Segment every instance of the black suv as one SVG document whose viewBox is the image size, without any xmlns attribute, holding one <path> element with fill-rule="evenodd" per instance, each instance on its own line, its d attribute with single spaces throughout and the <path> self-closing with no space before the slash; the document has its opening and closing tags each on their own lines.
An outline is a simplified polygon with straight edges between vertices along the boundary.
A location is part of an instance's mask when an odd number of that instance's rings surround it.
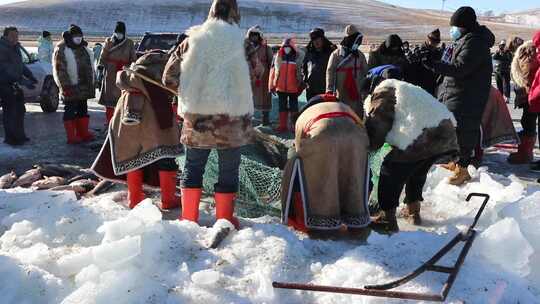
<svg viewBox="0 0 540 304">
<path fill-rule="evenodd" d="M 150 50 L 158 50 L 167 51 L 176 45 L 178 34 L 174 33 L 152 33 L 146 32 L 141 41 L 137 44 L 137 57 L 141 56 L 146 52 Z"/>
</svg>

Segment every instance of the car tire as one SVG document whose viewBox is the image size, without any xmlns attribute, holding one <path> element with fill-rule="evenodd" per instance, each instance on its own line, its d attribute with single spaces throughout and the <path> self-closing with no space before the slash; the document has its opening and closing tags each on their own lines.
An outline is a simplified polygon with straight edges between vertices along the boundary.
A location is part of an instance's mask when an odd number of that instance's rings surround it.
<svg viewBox="0 0 540 304">
<path fill-rule="evenodd" d="M 44 82 L 40 100 L 40 105 L 43 111 L 47 113 L 52 113 L 57 111 L 59 104 L 59 91 L 52 77 L 48 76 Z"/>
</svg>

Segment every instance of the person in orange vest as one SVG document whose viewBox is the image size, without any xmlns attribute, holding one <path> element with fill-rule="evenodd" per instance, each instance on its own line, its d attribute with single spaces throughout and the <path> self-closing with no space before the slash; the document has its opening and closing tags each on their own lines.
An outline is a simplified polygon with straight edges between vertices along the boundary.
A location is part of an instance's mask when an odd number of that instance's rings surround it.
<svg viewBox="0 0 540 304">
<path fill-rule="evenodd" d="M 302 70 L 302 66 L 304 58 L 304 52 L 297 48 L 294 39 L 288 38 L 283 41 L 282 45 L 275 58 L 270 74 L 269 89 L 272 94 L 278 93 L 279 101 L 279 126 L 276 131 L 283 133 L 288 130 L 289 113 L 294 114 L 298 112 L 298 97 L 304 89 Z"/>
</svg>

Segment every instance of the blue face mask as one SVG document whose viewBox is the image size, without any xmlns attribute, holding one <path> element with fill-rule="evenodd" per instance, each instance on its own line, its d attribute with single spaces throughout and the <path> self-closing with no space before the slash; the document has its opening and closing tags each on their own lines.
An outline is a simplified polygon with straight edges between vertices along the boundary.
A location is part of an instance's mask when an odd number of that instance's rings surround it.
<svg viewBox="0 0 540 304">
<path fill-rule="evenodd" d="M 462 37 L 462 33 L 458 27 L 454 26 L 452 26 L 450 30 L 450 34 L 451 38 L 455 41 Z"/>
</svg>

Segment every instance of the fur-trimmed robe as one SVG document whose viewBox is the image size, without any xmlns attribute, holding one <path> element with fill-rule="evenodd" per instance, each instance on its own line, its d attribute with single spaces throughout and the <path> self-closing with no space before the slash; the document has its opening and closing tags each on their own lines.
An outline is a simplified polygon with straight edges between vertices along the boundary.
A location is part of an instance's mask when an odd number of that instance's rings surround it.
<svg viewBox="0 0 540 304">
<path fill-rule="evenodd" d="M 120 89 L 116 85 L 116 76 L 117 72 L 122 70 L 123 66 L 128 66 L 137 59 L 133 40 L 126 38 L 118 44 L 114 46 L 113 38 L 109 37 L 105 41 L 98 65 L 104 67 L 104 80 L 101 89 L 101 94 L 99 100 L 99 104 L 109 107 L 115 107 L 121 93 Z"/>
<path fill-rule="evenodd" d="M 113 180 L 125 180 L 125 173 L 144 168 L 145 176 L 145 183 L 152 186 L 159 186 L 158 168 L 155 164 L 158 160 L 166 158 L 175 158 L 184 150 L 179 140 L 180 131 L 172 111 L 172 93 L 137 76 L 141 74 L 154 80 L 159 84 L 164 67 L 168 59 L 168 55 L 160 53 L 148 53 L 140 58 L 127 70 L 118 73 L 116 83 L 122 92 L 109 127 L 109 132 L 102 149 L 92 167 L 93 171 L 100 177 Z"/>
<path fill-rule="evenodd" d="M 94 77 L 94 60 L 92 51 L 86 47 L 82 46 L 73 49 L 68 47 L 64 41 L 60 41 L 56 46 L 53 53 L 53 76 L 56 84 L 60 91 L 60 98 L 64 101 L 78 101 L 91 99 L 95 97 Z M 72 96 L 66 96 L 63 90 L 71 90 Z"/>
<path fill-rule="evenodd" d="M 163 83 L 169 87 L 173 88 L 177 86 L 179 94 L 179 105 L 178 112 L 184 119 L 181 139 L 182 143 L 189 147 L 203 149 L 223 149 L 239 147 L 250 143 L 252 135 L 251 117 L 254 111 L 249 70 L 244 47 L 244 35 L 239 26 L 211 18 L 201 25 L 191 28 L 187 33 L 190 37 L 185 40 L 168 62 L 163 77 Z"/>
<path fill-rule="evenodd" d="M 367 226 L 370 222 L 368 207 L 368 173 L 367 175 L 369 141 L 366 130 L 358 117 L 350 107 L 341 102 L 321 102 L 306 109 L 297 120 L 295 134 L 295 143 L 296 155 L 287 162 L 282 183 L 282 220 L 286 225 L 290 218 L 294 218 L 298 211 L 294 202 L 294 193 L 301 192 L 304 214 L 303 222 L 308 229 L 338 229 L 344 224 L 352 228 L 359 228 Z M 320 115 L 329 113 L 347 113 L 351 116 L 325 118 L 315 121 Z"/>
<path fill-rule="evenodd" d="M 447 107 L 421 88 L 399 80 L 386 80 L 379 84 L 372 95 L 367 98 L 364 105 L 366 116 L 365 122 L 372 150 L 378 149 L 386 142 L 394 148 L 389 156 L 393 161 L 406 162 L 414 162 L 435 157 L 442 156 L 457 152 L 458 148 L 455 129 L 456 121 L 453 115 Z"/>
<path fill-rule="evenodd" d="M 273 58 L 273 53 L 271 48 L 262 38 L 263 34 L 258 27 L 253 27 L 247 31 L 245 44 L 249 46 L 247 48 L 249 63 L 254 106 L 256 110 L 263 111 L 270 111 L 272 107 L 272 97 L 268 89 L 268 85 Z M 262 42 L 258 46 L 254 47 L 249 40 L 250 33 L 257 32 L 261 35 Z"/>
</svg>

